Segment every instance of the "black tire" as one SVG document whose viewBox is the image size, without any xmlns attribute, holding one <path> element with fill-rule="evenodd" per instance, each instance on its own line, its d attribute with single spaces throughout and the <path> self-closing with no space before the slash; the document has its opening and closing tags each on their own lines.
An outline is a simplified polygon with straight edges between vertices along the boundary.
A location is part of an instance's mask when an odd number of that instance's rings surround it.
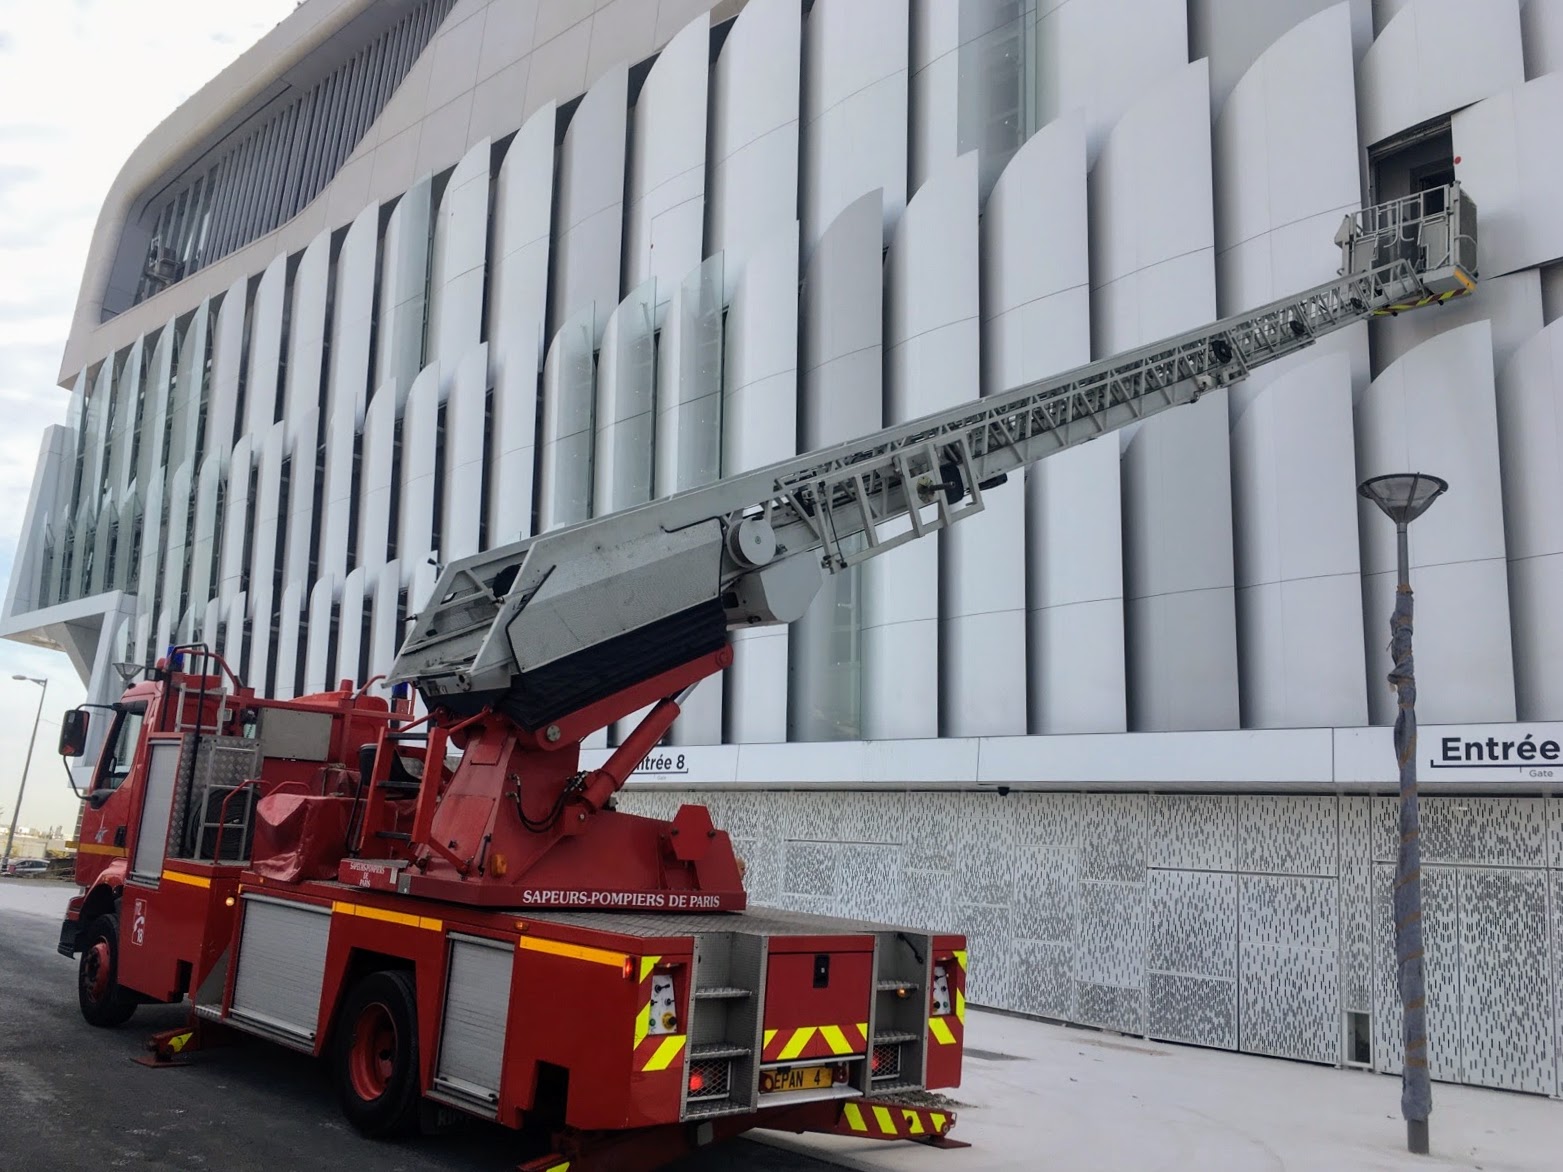
<svg viewBox="0 0 1563 1172">
<path fill-rule="evenodd" d="M 119 920 L 117 914 L 107 913 L 92 920 L 78 938 L 80 953 L 78 964 L 78 998 L 81 1011 L 86 1021 L 95 1026 L 109 1028 L 120 1026 L 132 1016 L 138 1002 L 133 994 L 121 988 L 118 981 Z"/>
<path fill-rule="evenodd" d="M 334 1071 L 343 1113 L 354 1129 L 371 1138 L 394 1138 L 416 1133 L 419 1121 L 419 1056 L 415 988 L 411 973 L 384 969 L 365 976 L 349 991 L 336 1028 Z"/>
</svg>

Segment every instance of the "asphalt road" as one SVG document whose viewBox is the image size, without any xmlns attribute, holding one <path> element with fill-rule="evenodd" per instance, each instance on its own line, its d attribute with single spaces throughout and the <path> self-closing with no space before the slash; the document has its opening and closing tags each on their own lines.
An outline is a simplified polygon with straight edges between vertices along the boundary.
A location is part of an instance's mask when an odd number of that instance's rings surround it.
<svg viewBox="0 0 1563 1172">
<path fill-rule="evenodd" d="M 351 1168 L 404 1172 L 507 1172 L 521 1156 L 514 1132 L 476 1120 L 464 1121 L 445 1133 L 398 1145 L 362 1139 L 342 1120 L 323 1064 L 256 1039 L 200 1054 L 189 1067 L 153 1070 L 134 1063 L 148 1034 L 184 1023 L 185 1011 L 177 1007 L 144 1007 L 120 1030 L 99 1030 L 84 1023 L 75 1002 L 75 965 L 57 954 L 58 914 L 73 888 L 40 880 L 0 880 L 0 1168 L 7 1172 L 141 1169 L 236 1172 L 283 1172 Z M 678 1164 L 678 1172 L 827 1172 L 833 1165 L 741 1140 Z"/>
</svg>

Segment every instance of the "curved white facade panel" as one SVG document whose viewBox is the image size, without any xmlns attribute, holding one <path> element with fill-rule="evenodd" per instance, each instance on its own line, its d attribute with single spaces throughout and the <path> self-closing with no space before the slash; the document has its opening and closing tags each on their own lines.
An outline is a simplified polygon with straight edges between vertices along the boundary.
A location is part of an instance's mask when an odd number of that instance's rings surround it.
<svg viewBox="0 0 1563 1172">
<path fill-rule="evenodd" d="M 1563 720 L 1563 673 L 1557 669 L 1563 657 L 1563 549 L 1563 468 L 1557 457 L 1563 449 L 1563 324 L 1555 322 L 1526 343 L 1497 375 L 1497 399 L 1509 589 L 1514 638 L 1515 688 L 1518 720 Z"/>
<path fill-rule="evenodd" d="M 338 636 L 335 651 L 334 673 L 338 680 L 347 679 L 360 685 L 370 677 L 363 667 L 366 621 L 369 617 L 371 598 L 367 592 L 371 588 L 364 569 L 360 566 L 348 574 L 343 582 L 338 607 Z"/>
<path fill-rule="evenodd" d="M 1213 319 L 1215 308 L 1213 259 L 1212 186 L 1208 83 L 1204 62 L 1195 62 L 1171 73 L 1127 112 L 1104 142 L 1089 179 L 1093 354 L 1102 357 L 1184 331 Z"/>
<path fill-rule="evenodd" d="M 245 592 L 248 624 L 245 678 L 258 688 L 269 683 L 272 660 L 272 617 L 275 598 L 274 580 L 278 534 L 281 523 L 281 482 L 285 448 L 285 424 L 278 420 L 259 437 L 254 513 L 255 521 L 249 584 Z M 153 528 L 148 510 L 148 529 Z"/>
<path fill-rule="evenodd" d="M 755 250 L 766 246 L 776 231 L 797 220 L 801 47 L 801 5 L 794 0 L 750 0 L 735 19 L 712 72 L 710 111 L 710 166 L 707 219 L 709 252 L 724 252 L 729 272 L 737 274 Z"/>
<path fill-rule="evenodd" d="M 1434 315 L 1411 314 L 1389 319 L 1378 319 L 1372 323 L 1374 365 L 1378 372 L 1383 370 L 1422 343 L 1441 334 L 1481 320 L 1490 323 L 1495 366 L 1500 369 L 1544 324 L 1542 274 L 1532 268 L 1480 281 L 1475 294 L 1447 304 Z"/>
<path fill-rule="evenodd" d="M 1362 479 L 1389 473 L 1423 471 L 1446 478 L 1451 488 L 1410 529 L 1411 582 L 1414 590 L 1418 716 L 1425 723 L 1498 722 L 1515 720 L 1514 673 L 1490 326 L 1479 321 L 1441 335 L 1417 347 L 1377 377 L 1357 408 L 1358 474 Z M 1395 589 L 1395 528 L 1369 501 L 1359 503 L 1370 714 L 1373 723 L 1391 723 L 1395 713 L 1394 693 L 1379 684 L 1391 667 L 1387 646 Z"/>
<path fill-rule="evenodd" d="M 446 381 L 471 347 L 479 343 L 483 320 L 486 256 L 489 232 L 490 160 L 492 146 L 485 138 L 471 147 L 449 177 L 435 220 L 431 252 L 430 296 L 425 363 L 442 363 Z"/>
<path fill-rule="evenodd" d="M 557 160 L 557 237 L 552 255 L 553 275 L 550 316 L 554 329 L 592 303 L 602 307 L 618 305 L 625 182 L 628 75 L 623 64 L 611 68 L 591 86 L 571 116 Z M 598 320 L 605 325 L 606 311 Z"/>
<path fill-rule="evenodd" d="M 733 475 L 789 458 L 798 452 L 798 386 L 797 283 L 799 267 L 799 227 L 795 220 L 762 244 L 751 245 L 741 275 L 737 277 L 727 316 L 723 406 L 723 469 Z M 781 742 L 787 740 L 787 688 L 789 627 L 775 626 L 733 633 L 734 664 L 723 679 L 727 697 L 726 740 L 740 743 Z"/>
<path fill-rule="evenodd" d="M 1032 732 L 1114 731 L 1125 728 L 1120 489 L 1117 444 L 1090 444 L 1027 470 L 1023 505 L 1010 494 L 994 493 L 988 505 L 996 517 L 976 517 L 966 525 L 986 525 L 1005 539 L 992 550 L 997 580 L 1013 582 L 1016 558 L 1024 566 L 1019 603 L 1025 608 L 1026 728 Z M 994 393 L 1086 363 L 1090 357 L 1090 304 L 1085 121 L 1075 112 L 1051 122 L 1017 151 L 997 180 L 985 208 L 982 225 L 983 392 Z M 1015 529 L 1014 512 L 1021 512 L 1022 529 Z"/>
<path fill-rule="evenodd" d="M 647 76 L 636 102 L 628 172 L 629 203 L 624 226 L 625 285 L 634 289 L 648 279 L 658 279 L 662 299 L 666 301 L 686 273 L 702 259 L 705 209 L 707 130 L 707 97 L 710 57 L 710 18 L 704 13 L 688 24 L 663 48 Z"/>
<path fill-rule="evenodd" d="M 379 207 L 371 205 L 356 218 L 343 240 L 336 260 L 324 436 L 325 457 L 318 551 L 318 573 L 340 579 L 347 571 L 354 500 L 354 461 L 366 409 L 378 250 Z"/>
<path fill-rule="evenodd" d="M 245 420 L 241 428 L 242 432 L 257 436 L 267 431 L 277 419 L 279 370 L 282 353 L 282 322 L 287 293 L 287 256 L 279 255 L 264 271 L 253 299 L 249 335 L 249 367 L 245 383 Z"/>
<path fill-rule="evenodd" d="M 1357 74 L 1363 143 L 1370 146 L 1425 121 L 1522 84 L 1525 78 L 1518 0 L 1412 0 L 1399 8 L 1364 54 Z"/>
<path fill-rule="evenodd" d="M 1040 0 L 1038 26 L 1038 96 L 1041 122 L 1046 123 L 1076 108 L 1084 112 L 1089 153 L 1092 160 L 1124 113 L 1188 61 L 1188 29 L 1186 0 Z"/>
<path fill-rule="evenodd" d="M 429 233 L 432 195 L 430 177 L 424 176 L 399 197 L 388 219 L 382 243 L 379 330 L 376 343 L 375 380 L 379 383 L 393 383 L 401 404 L 423 367 L 429 257 Z"/>
<path fill-rule="evenodd" d="M 805 19 L 803 53 L 808 65 L 803 71 L 801 220 L 804 259 L 808 262 L 824 234 L 850 204 L 871 190 L 880 190 L 883 233 L 887 241 L 906 204 L 909 35 L 908 0 L 817 0 Z"/>
<path fill-rule="evenodd" d="M 596 436 L 590 462 L 592 476 L 591 515 L 604 515 L 644 503 L 652 499 L 656 394 L 656 283 L 653 279 L 634 289 L 610 315 L 603 332 L 599 356 L 592 424 Z"/>
<path fill-rule="evenodd" d="M 802 295 L 800 351 L 802 372 L 798 390 L 798 449 L 805 452 L 846 440 L 883 426 L 882 191 L 873 190 L 847 206 L 823 233 L 805 271 Z M 816 601 L 792 630 L 789 662 L 788 739 L 808 741 L 856 739 L 862 734 L 862 572 L 856 569 L 828 576 Z"/>
<path fill-rule="evenodd" d="M 402 418 L 398 512 L 397 553 L 401 568 L 403 586 L 410 586 L 417 567 L 426 561 L 433 550 L 436 490 L 436 467 L 439 438 L 440 374 L 438 366 L 432 364 L 417 375 L 407 396 Z"/>
<path fill-rule="evenodd" d="M 575 523 L 591 516 L 592 480 L 592 459 L 594 436 L 596 308 L 594 303 L 586 305 L 561 327 L 550 346 L 543 370 L 541 422 L 537 438 L 540 447 L 537 486 L 539 532 Z"/>
<path fill-rule="evenodd" d="M 1563 188 L 1563 157 L 1558 150 L 1538 149 L 1536 144 L 1553 140 L 1563 119 L 1563 73 L 1554 73 L 1489 98 L 1453 115 L 1451 126 L 1457 176 L 1473 192 L 1479 192 L 1481 276 L 1492 277 L 1563 257 L 1563 219 L 1557 215 L 1559 190 Z"/>
<path fill-rule="evenodd" d="M 237 416 L 239 404 L 239 388 L 243 365 L 246 316 L 247 282 L 239 281 L 222 296 L 212 335 L 211 377 L 208 397 L 205 451 L 220 456 L 225 466 L 232 446 L 236 440 L 240 422 Z"/>
<path fill-rule="evenodd" d="M 542 366 L 548 290 L 556 108 L 551 102 L 528 119 L 510 143 L 498 172 L 494 193 L 492 258 L 488 332 L 492 394 L 488 531 L 493 542 L 512 541 L 531 532 L 538 381 Z"/>
<path fill-rule="evenodd" d="M 1372 42 L 1374 0 L 1294 0 L 1256 5 L 1242 0 L 1189 0 L 1189 58 L 1209 60 L 1212 95 L 1216 109 L 1220 109 L 1249 70 L 1272 46 L 1277 45 L 1321 12 L 1339 9 L 1348 26 L 1354 58 Z M 1354 90 L 1348 77 L 1344 93 L 1349 101 Z"/>
<path fill-rule="evenodd" d="M 1243 727 L 1255 728 L 1351 726 L 1367 723 L 1361 641 L 1356 630 L 1361 610 L 1351 366 L 1346 355 L 1334 352 L 1295 366 L 1271 382 L 1236 419 L 1232 434 L 1232 471 L 1238 624 Z"/>
<path fill-rule="evenodd" d="M 996 570 L 983 556 L 1003 535 L 974 535 L 951 551 L 966 558 L 941 557 L 941 544 L 960 540 L 962 533 L 954 531 L 917 543 L 864 566 L 864 732 L 872 739 L 934 736 L 945 728 L 964 736 L 981 720 L 1003 717 L 1006 700 L 1011 720 L 1023 709 L 1024 662 L 1004 664 L 1003 651 L 981 638 L 998 601 L 982 581 Z M 885 269 L 885 423 L 903 423 L 980 395 L 980 315 L 977 154 L 971 151 L 936 170 L 908 204 L 888 251 Z M 892 680 L 920 682 L 904 689 L 889 685 Z"/>
<path fill-rule="evenodd" d="M 1142 732 L 1235 727 L 1239 719 L 1231 517 L 1231 492 L 1226 393 L 1209 394 L 1196 406 L 1153 419 L 1125 438 L 1123 461 L 1124 571 L 1130 726 Z M 1172 74 L 1128 111 L 1108 137 L 1090 177 L 1093 351 L 1110 355 L 1193 327 L 1215 316 L 1208 79 L 1203 61 Z"/>
<path fill-rule="evenodd" d="M 443 477 L 439 553 L 442 565 L 476 553 L 482 548 L 482 509 L 485 453 L 485 426 L 487 405 L 488 343 L 474 343 L 458 361 L 448 355 L 444 363 L 455 366 L 448 390 L 444 427 Z"/>
<path fill-rule="evenodd" d="M 1339 251 L 1330 243 L 1344 213 L 1361 205 L 1354 93 L 1351 12 L 1343 2 L 1297 25 L 1266 50 L 1236 85 L 1214 123 L 1212 149 L 1214 166 L 1215 230 L 1220 312 L 1229 315 L 1331 279 L 1339 266 Z"/>
<path fill-rule="evenodd" d="M 1563 6 L 1558 5 L 1555 0 L 1521 0 L 1521 25 L 1527 79 L 1534 79 L 1563 69 Z"/>
<path fill-rule="evenodd" d="M 361 443 L 356 564 L 368 574 L 371 585 L 387 558 L 391 533 L 392 498 L 396 488 L 393 482 L 397 393 L 393 384 L 380 387 L 370 401 L 365 414 Z"/>
<path fill-rule="evenodd" d="M 306 641 L 303 672 L 298 684 L 298 690 L 302 695 L 323 691 L 335 686 L 336 680 L 331 679 L 332 669 L 331 657 L 339 638 L 334 619 L 336 611 L 334 593 L 335 581 L 329 574 L 318 578 L 309 594 L 304 629 Z"/>
</svg>

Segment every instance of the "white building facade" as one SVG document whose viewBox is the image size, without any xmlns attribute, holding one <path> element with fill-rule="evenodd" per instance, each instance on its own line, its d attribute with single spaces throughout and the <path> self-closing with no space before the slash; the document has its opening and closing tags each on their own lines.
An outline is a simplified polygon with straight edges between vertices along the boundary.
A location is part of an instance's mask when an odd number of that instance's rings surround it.
<svg viewBox="0 0 1563 1172">
<path fill-rule="evenodd" d="M 1394 577 L 1393 528 L 1354 492 L 1372 474 L 1425 470 L 1453 487 L 1413 529 L 1433 1076 L 1557 1096 L 1563 1082 L 1563 588 L 1563 155 L 1550 147 L 1563 116 L 1563 0 L 337 0 L 308 1 L 171 117 L 128 161 L 101 215 L 62 368 L 70 418 L 46 432 L 0 632 L 69 653 L 96 703 L 114 700 L 119 662 L 147 662 L 175 641 L 211 643 L 258 689 L 286 697 L 380 675 L 447 561 L 783 459 L 1180 332 L 1333 277 L 1335 229 L 1347 209 L 1459 178 L 1480 208 L 1481 287 L 1457 306 L 1353 328 L 1200 403 L 1051 459 L 987 495 L 987 514 L 833 579 L 802 622 L 736 635 L 734 667 L 699 690 L 625 804 L 662 813 L 695 796 L 736 838 L 756 902 L 961 929 L 971 937 L 974 1002 L 1159 1038 L 1396 1072 L 1399 1028 L 1388 905 L 1395 839 L 1387 641 Z"/>
</svg>

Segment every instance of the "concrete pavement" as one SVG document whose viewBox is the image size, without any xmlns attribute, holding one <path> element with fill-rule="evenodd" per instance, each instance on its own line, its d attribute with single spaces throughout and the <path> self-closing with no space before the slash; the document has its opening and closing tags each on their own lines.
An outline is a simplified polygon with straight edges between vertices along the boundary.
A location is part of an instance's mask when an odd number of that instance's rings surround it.
<svg viewBox="0 0 1563 1172">
<path fill-rule="evenodd" d="M 1327 1172 L 1401 1172 L 1460 1169 L 1476 1172 L 1555 1172 L 1563 1167 L 1563 1102 L 1508 1092 L 1435 1084 L 1431 1158 L 1407 1155 L 1399 1109 L 1399 1080 L 1384 1075 L 1142 1040 L 973 1011 L 967 1017 L 965 1080 L 951 1096 L 963 1103 L 953 1135 L 974 1145 L 969 1150 L 949 1151 L 836 1137 L 765 1136 L 790 1150 L 825 1157 L 862 1172 Z"/>
</svg>

